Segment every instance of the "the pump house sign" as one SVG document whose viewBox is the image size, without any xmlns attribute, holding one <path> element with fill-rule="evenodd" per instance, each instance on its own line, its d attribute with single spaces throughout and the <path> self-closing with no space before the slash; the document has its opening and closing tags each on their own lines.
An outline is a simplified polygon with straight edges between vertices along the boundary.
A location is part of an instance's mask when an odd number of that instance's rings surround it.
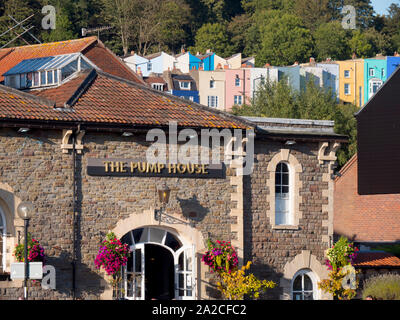
<svg viewBox="0 0 400 320">
<path fill-rule="evenodd" d="M 88 158 L 87 172 L 90 176 L 104 176 L 125 177 L 129 176 L 140 177 L 159 177 L 200 178 L 225 178 L 225 166 L 222 164 L 190 164 L 176 163 L 178 164 L 169 163 L 165 164 L 161 163 L 151 163 L 144 160 L 132 159 L 121 159 L 107 158 L 103 159 L 95 158 Z"/>
</svg>

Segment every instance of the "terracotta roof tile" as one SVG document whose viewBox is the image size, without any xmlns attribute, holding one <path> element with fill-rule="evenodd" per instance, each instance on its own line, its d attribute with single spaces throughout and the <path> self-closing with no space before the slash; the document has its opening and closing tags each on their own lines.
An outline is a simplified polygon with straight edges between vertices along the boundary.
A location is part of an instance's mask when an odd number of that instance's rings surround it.
<svg viewBox="0 0 400 320">
<path fill-rule="evenodd" d="M 79 93 L 75 102 L 71 107 L 73 111 L 57 111 L 53 107 L 38 105 L 28 99 L 25 101 L 15 100 L 6 94 L 0 101 L 0 118 L 31 119 L 31 114 L 38 120 L 52 120 L 75 121 L 97 123 L 137 125 L 152 126 L 168 126 L 170 122 L 176 122 L 180 126 L 212 128 L 235 128 L 246 129 L 253 128 L 247 122 L 228 114 L 208 108 L 144 86 L 139 84 L 115 77 L 105 73 L 94 70 L 90 73 L 81 74 L 68 82 L 56 88 L 31 91 L 30 95 L 35 95 L 55 102 L 58 107 L 62 107 L 66 101 L 76 94 L 78 88 Z M 86 83 L 88 87 L 81 88 Z"/>
<path fill-rule="evenodd" d="M 75 53 L 81 52 L 98 67 L 105 72 L 121 77 L 134 82 L 143 83 L 143 81 L 113 53 L 109 50 L 95 37 L 87 37 L 85 38 L 77 39 L 57 42 L 40 44 L 9 48 L 4 49 L 0 49 L 0 82 L 4 80 L 3 74 L 24 60 L 51 56 Z"/>
<path fill-rule="evenodd" d="M 400 267 L 400 259 L 392 254 L 383 252 L 359 252 L 353 264 L 356 267 Z"/>
</svg>

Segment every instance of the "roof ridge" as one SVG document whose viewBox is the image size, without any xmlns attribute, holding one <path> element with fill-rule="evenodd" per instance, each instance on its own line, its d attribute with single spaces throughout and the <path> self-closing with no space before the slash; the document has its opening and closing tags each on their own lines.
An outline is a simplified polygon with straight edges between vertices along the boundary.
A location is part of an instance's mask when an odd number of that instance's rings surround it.
<svg viewBox="0 0 400 320">
<path fill-rule="evenodd" d="M 41 97 L 25 92 L 3 85 L 0 84 L 0 90 L 18 95 L 18 96 L 22 96 L 22 97 L 37 101 L 38 102 L 47 106 L 53 107 L 55 106 L 55 102 L 46 98 Z"/>
<path fill-rule="evenodd" d="M 74 39 L 59 41 L 49 42 L 38 44 L 26 45 L 22 46 L 18 46 L 7 48 L 3 48 L 6 49 L 15 49 L 13 50 L 20 49 L 26 49 L 36 47 L 44 46 L 48 46 L 56 44 L 66 43 L 82 41 L 90 39 L 94 40 L 90 43 L 93 43 L 97 38 L 96 36 L 92 36 L 90 37 L 89 37 Z M 85 49 L 87 47 L 86 45 Z"/>
<path fill-rule="evenodd" d="M 192 101 L 189 105 L 187 100 L 152 88 L 144 84 L 137 83 L 105 72 L 101 70 L 96 70 L 97 73 L 106 77 L 115 79 L 116 80 L 127 84 L 135 87 L 137 86 L 150 92 L 164 96 L 170 99 L 176 100 L 182 102 L 191 106 L 195 106 L 201 110 L 213 113 L 223 117 L 224 119 L 226 118 L 234 120 L 239 122 L 251 128 L 256 129 L 257 127 L 255 124 L 242 118 L 223 111 L 214 109 L 200 104 Z"/>
</svg>

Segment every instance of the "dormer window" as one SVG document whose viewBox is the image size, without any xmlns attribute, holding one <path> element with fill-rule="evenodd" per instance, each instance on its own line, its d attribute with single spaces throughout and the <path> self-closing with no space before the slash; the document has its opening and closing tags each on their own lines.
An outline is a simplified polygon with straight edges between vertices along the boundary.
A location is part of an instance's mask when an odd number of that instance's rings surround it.
<svg viewBox="0 0 400 320">
<path fill-rule="evenodd" d="M 24 60 L 4 74 L 5 80 L 5 85 L 18 89 L 26 89 L 59 85 L 78 71 L 86 70 L 96 68 L 86 57 L 79 53 L 76 54 L 62 55 L 31 59 Z"/>
<path fill-rule="evenodd" d="M 180 89 L 185 90 L 190 90 L 190 82 L 188 81 L 180 81 L 179 83 Z"/>
</svg>

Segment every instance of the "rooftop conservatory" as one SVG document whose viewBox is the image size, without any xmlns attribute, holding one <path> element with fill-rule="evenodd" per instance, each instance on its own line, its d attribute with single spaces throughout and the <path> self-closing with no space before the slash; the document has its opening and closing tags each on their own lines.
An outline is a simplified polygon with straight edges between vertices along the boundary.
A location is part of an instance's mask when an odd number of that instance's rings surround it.
<svg viewBox="0 0 400 320">
<path fill-rule="evenodd" d="M 37 88 L 60 85 L 64 81 L 71 77 L 75 73 L 84 70 L 96 68 L 85 56 L 80 53 L 76 53 L 74 54 L 60 55 L 47 57 L 30 59 L 24 60 L 4 74 L 5 80 L 5 85 L 11 87 L 18 89 L 24 89 Z"/>
</svg>

